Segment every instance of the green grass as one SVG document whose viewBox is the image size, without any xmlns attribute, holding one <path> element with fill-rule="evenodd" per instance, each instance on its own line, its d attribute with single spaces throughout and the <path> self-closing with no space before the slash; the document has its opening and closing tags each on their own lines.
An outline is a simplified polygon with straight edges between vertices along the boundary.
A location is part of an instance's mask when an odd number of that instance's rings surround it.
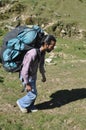
<svg viewBox="0 0 86 130">
<path fill-rule="evenodd" d="M 59 0 L 61 1 L 57 0 L 58 1 L 54 0 L 46 0 L 48 1 L 44 0 L 40 1 L 38 0 L 34 1 L 36 0 L 21 0 L 22 3 L 26 3 L 27 7 L 27 11 L 25 11 L 25 14 L 34 14 L 38 16 L 36 17 L 46 18 L 50 20 L 50 22 L 61 20 L 68 22 L 77 22 L 81 28 L 82 28 L 86 29 L 86 16 L 85 18 L 86 12 L 86 1 L 84 0 L 83 1 L 82 3 L 80 0 L 73 0 L 75 1 L 69 0 Z"/>
<path fill-rule="evenodd" d="M 47 65 L 46 63 L 46 68 L 47 82 L 42 84 L 40 74 L 38 73 L 37 87 L 38 91 L 38 96 L 36 102 L 36 104 L 39 109 L 38 113 L 34 113 L 22 114 L 16 104 L 16 100 L 24 95 L 25 95 L 25 93 L 21 93 L 22 86 L 20 80 L 19 82 L 18 73 L 14 73 L 12 74 L 5 71 L 1 65 L 0 72 L 0 129 L 3 130 L 46 130 L 85 130 L 86 128 L 86 98 L 86 61 L 85 57 L 83 53 L 86 49 L 86 48 L 83 48 L 85 41 L 83 40 L 63 39 L 58 39 L 57 44 L 57 48 L 55 48 L 54 53 L 58 55 L 58 54 L 62 53 L 66 55 L 66 57 L 58 56 L 53 60 L 57 63 L 54 65 Z M 77 49 L 80 48 L 82 49 Z"/>
<path fill-rule="evenodd" d="M 46 71 L 47 81 L 46 83 L 42 83 L 40 74 L 38 73 L 37 87 L 38 91 L 38 96 L 36 101 L 36 105 L 39 109 L 38 113 L 34 113 L 22 114 L 16 104 L 16 100 L 25 95 L 25 93 L 21 93 L 22 86 L 20 80 L 19 82 L 18 73 L 9 73 L 4 70 L 1 64 L 0 65 L 0 130 L 86 130 L 86 40 L 84 39 L 62 38 L 64 39 L 58 37 L 57 42 L 57 46 L 54 51 L 55 55 L 53 62 L 55 62 L 55 64 L 51 64 L 51 65 L 46 64 Z M 35 14 L 39 17 L 42 17 L 43 19 L 48 18 L 51 22 L 61 20 L 69 23 L 73 22 L 78 23 L 78 27 L 86 29 L 86 16 L 85 18 L 86 12 L 86 0 L 81 0 L 84 2 L 80 2 L 80 0 L 73 0 L 75 1 L 69 0 L 46 0 L 38 1 L 32 0 L 21 0 L 22 3 L 27 5 L 26 11 L 22 13 L 25 15 Z M 4 34 L 3 30 L 1 30 L 0 33 L 0 46 L 2 43 L 2 34 Z M 51 56 L 48 53 L 46 57 Z M 57 13 L 58 15 L 55 14 Z"/>
<path fill-rule="evenodd" d="M 57 42 L 57 46 L 55 50 L 57 54 L 57 60 L 59 58 L 68 59 L 66 60 L 71 59 L 69 60 L 78 59 L 84 59 L 82 60 L 86 59 L 86 44 L 85 40 L 81 40 L 71 39 L 60 39 L 58 38 Z M 62 53 L 64 55 L 59 56 L 59 53 Z"/>
</svg>

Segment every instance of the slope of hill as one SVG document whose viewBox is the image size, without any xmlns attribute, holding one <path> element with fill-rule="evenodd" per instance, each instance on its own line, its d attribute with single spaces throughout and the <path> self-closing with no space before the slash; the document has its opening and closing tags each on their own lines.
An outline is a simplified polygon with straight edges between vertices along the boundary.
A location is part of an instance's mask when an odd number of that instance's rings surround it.
<svg viewBox="0 0 86 130">
<path fill-rule="evenodd" d="M 77 23 L 80 28 L 85 29 L 86 29 L 86 16 L 85 18 L 86 12 L 86 1 L 84 0 L 73 0 L 75 1 L 69 0 L 41 0 L 43 1 L 38 0 L 34 1 L 36 0 L 17 0 L 10 4 L 7 4 L 3 7 L 0 8 L 0 14 L 1 18 L 0 25 L 3 26 L 1 25 L 5 26 L 5 24 L 16 25 L 17 23 L 15 24 L 13 23 L 18 22 L 19 18 L 21 22 L 22 23 L 24 24 L 25 22 L 31 24 L 35 24 L 34 23 L 42 25 L 44 24 L 44 26 L 50 23 L 56 23 L 58 21 L 63 21 L 63 23 L 67 22 L 68 23 Z M 30 23 L 30 19 L 29 22 L 27 22 L 25 21 L 28 21 L 28 16 L 29 18 L 31 17 L 33 18 L 32 23 Z"/>
<path fill-rule="evenodd" d="M 85 27 L 84 24 L 86 25 L 86 21 L 85 23 L 86 17 L 85 18 L 86 14 L 86 2 L 85 0 L 79 1 L 81 0 L 73 0 L 75 1 L 67 0 L 56 0 L 58 1 L 52 0 L 47 0 L 49 1 L 43 0 L 44 1 L 37 0 L 35 3 L 35 0 L 34 0 L 31 2 L 31 6 L 27 6 L 29 9 L 27 9 L 28 14 L 27 12 L 28 15 L 30 11 L 30 14 L 34 14 L 37 15 L 42 18 L 46 18 L 50 19 L 50 22 L 56 20 L 61 19 L 63 20 L 76 21 L 81 24 Z M 29 1 L 28 4 L 29 5 Z"/>
<path fill-rule="evenodd" d="M 58 29 L 63 31 L 67 29 L 69 33 L 69 37 L 63 38 L 65 37 L 58 37 L 57 41 L 57 45 L 52 53 L 47 54 L 47 58 L 53 56 L 51 64 L 46 63 L 45 68 L 46 66 L 46 73 L 47 81 L 44 83 L 41 82 L 41 76 L 38 72 L 37 87 L 38 93 L 38 97 L 36 101 L 36 105 L 39 110 L 37 113 L 32 113 L 22 114 L 16 104 L 16 100 L 26 94 L 25 92 L 21 94 L 22 86 L 20 82 L 18 73 L 9 73 L 4 70 L 0 63 L 0 130 L 86 130 L 86 36 L 85 39 L 74 38 L 78 29 L 86 30 L 86 16 L 85 18 L 86 10 L 86 0 L 8 0 L 13 2 L 4 6 L 5 7 L 0 7 L 0 45 L 4 33 L 11 27 L 13 27 L 20 23 L 21 24 L 25 24 L 25 22 L 28 24 L 37 23 L 39 24 L 49 31 L 53 30 L 53 34 L 58 34 Z M 76 33 L 75 31 L 72 38 L 70 34 L 70 29 L 76 29 Z"/>
<path fill-rule="evenodd" d="M 86 17 L 85 18 L 86 10 L 86 1 L 84 0 L 73 0 L 75 1 L 69 0 L 46 0 L 48 1 L 44 0 L 42 1 L 38 0 L 34 1 L 36 0 L 29 1 L 25 0 L 22 0 L 23 3 L 27 2 L 27 8 L 28 6 L 27 13 L 28 15 L 29 13 L 32 14 L 38 15 L 40 17 L 45 18 L 49 18 L 51 22 L 52 21 L 57 20 L 59 19 L 72 21 L 76 21 L 81 24 L 85 27 L 84 24 L 86 25 L 86 21 L 85 23 Z"/>
</svg>

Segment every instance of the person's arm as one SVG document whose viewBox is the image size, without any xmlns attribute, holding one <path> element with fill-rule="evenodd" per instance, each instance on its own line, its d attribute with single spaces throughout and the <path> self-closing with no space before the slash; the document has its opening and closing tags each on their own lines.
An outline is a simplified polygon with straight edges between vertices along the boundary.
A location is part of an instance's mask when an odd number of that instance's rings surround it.
<svg viewBox="0 0 86 130">
<path fill-rule="evenodd" d="M 42 76 L 42 82 L 45 82 L 46 81 L 45 70 L 44 66 L 45 60 L 45 53 L 42 53 L 39 65 L 39 70 Z"/>
</svg>

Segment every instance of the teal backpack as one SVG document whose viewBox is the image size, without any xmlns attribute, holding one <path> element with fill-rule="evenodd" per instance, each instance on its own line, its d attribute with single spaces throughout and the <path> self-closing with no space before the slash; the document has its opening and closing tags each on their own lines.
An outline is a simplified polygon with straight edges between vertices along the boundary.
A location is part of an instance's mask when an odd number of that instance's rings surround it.
<svg viewBox="0 0 86 130">
<path fill-rule="evenodd" d="M 3 45 L 2 45 L 0 53 L 1 53 L 0 55 L 3 66 L 4 67 L 6 71 L 11 72 L 16 72 L 20 71 L 22 64 L 22 63 L 24 56 L 28 50 L 32 49 L 33 48 L 40 48 L 41 44 L 41 41 L 44 35 L 44 32 L 43 31 L 39 26 L 35 25 L 30 28 L 25 26 L 20 26 L 16 28 L 9 32 L 8 33 L 4 38 L 3 41 Z"/>
</svg>

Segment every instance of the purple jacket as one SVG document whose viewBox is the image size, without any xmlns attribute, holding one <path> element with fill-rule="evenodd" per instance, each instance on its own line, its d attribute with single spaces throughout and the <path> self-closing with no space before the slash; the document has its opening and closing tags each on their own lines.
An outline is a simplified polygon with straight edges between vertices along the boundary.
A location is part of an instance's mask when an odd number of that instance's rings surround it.
<svg viewBox="0 0 86 130">
<path fill-rule="evenodd" d="M 36 79 L 37 77 L 37 71 L 39 66 L 39 68 L 40 72 L 43 76 L 45 72 L 44 67 L 45 53 L 41 53 L 39 49 L 38 52 L 36 49 L 32 49 L 28 51 L 25 55 L 23 61 L 23 66 L 21 70 L 20 74 L 23 79 L 25 84 L 27 84 L 29 82 L 29 78 L 32 77 L 32 79 Z"/>
</svg>

